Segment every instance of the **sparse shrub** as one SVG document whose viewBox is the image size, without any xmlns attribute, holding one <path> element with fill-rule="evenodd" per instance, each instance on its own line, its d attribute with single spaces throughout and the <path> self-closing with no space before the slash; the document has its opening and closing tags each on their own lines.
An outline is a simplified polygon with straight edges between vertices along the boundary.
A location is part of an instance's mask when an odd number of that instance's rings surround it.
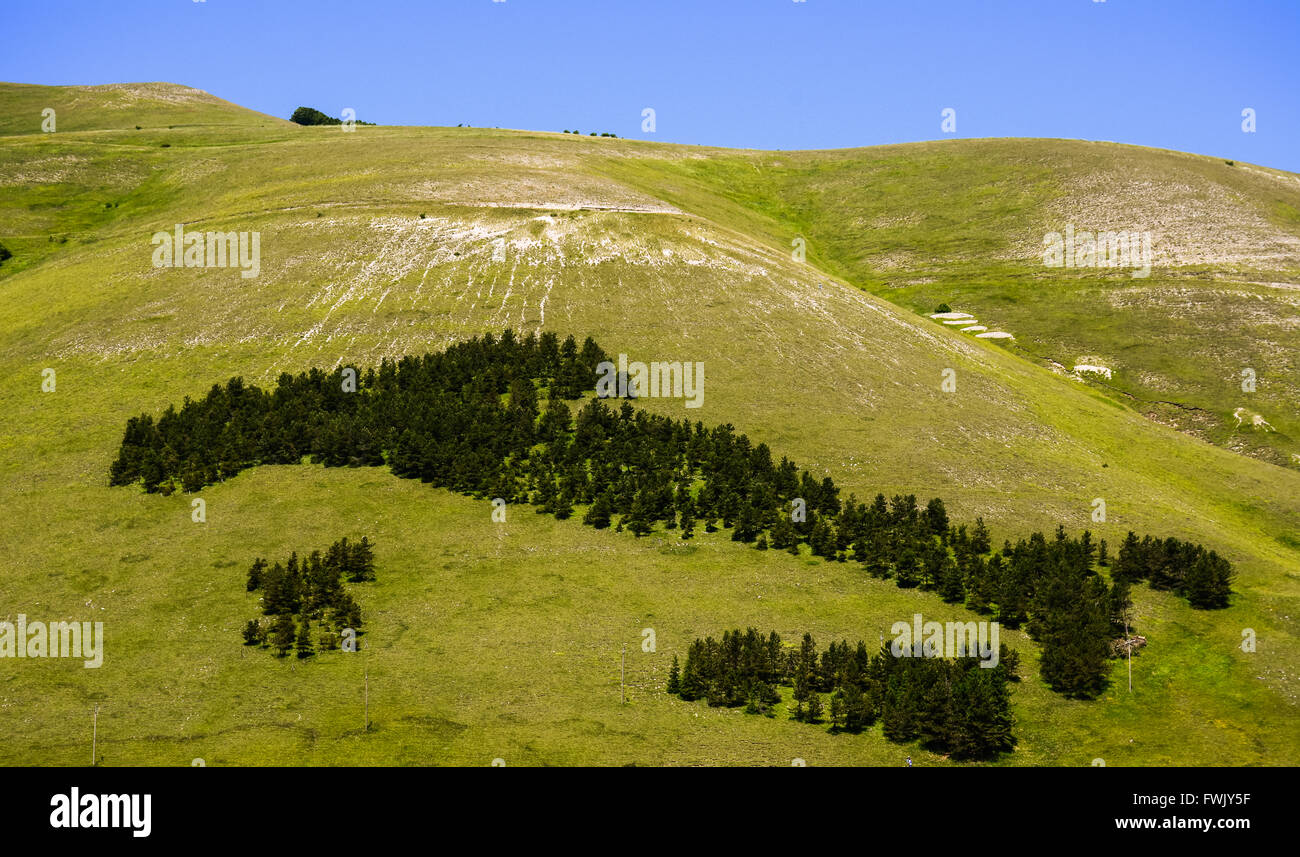
<svg viewBox="0 0 1300 857">
<path fill-rule="evenodd" d="M 6 260 L 12 258 L 12 253 L 2 244 L 0 244 L 0 265 Z"/>
<path fill-rule="evenodd" d="M 138 125 L 136 125 L 135 128 L 135 130 L 141 130 L 142 126 Z"/>
<path fill-rule="evenodd" d="M 951 307 L 946 303 L 941 303 L 935 310 L 936 313 L 947 313 L 952 312 Z"/>
<path fill-rule="evenodd" d="M 171 147 L 171 143 L 162 143 L 160 148 L 167 148 Z"/>
<path fill-rule="evenodd" d="M 1229 166 L 1235 166 L 1235 161 L 1231 160 L 1225 160 L 1225 164 Z"/>
</svg>

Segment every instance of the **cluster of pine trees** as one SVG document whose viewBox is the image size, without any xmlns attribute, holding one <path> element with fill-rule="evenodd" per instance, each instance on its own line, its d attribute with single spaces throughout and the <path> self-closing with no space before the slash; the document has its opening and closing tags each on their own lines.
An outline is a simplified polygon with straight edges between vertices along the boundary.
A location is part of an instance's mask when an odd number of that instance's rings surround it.
<svg viewBox="0 0 1300 857">
<path fill-rule="evenodd" d="M 482 493 L 508 465 L 519 466 L 549 423 L 538 420 L 538 383 L 556 400 L 575 399 L 595 387 L 596 367 L 607 356 L 588 338 L 580 350 L 571 336 L 561 344 L 552 332 L 518 339 L 509 329 L 498 339 L 490 335 L 454 345 L 443 352 L 385 362 L 359 376 L 351 368 L 281 375 L 271 394 L 236 377 L 196 401 L 187 397 L 179 410 L 170 405 L 156 421 L 146 413 L 128 420 L 119 454 L 109 470 L 111 485 L 142 483 L 147 492 L 197 491 L 259 464 L 297 464 L 306 457 L 329 466 L 377 466 L 388 462 L 395 472 L 456 490 Z"/>
<path fill-rule="evenodd" d="M 327 115 L 314 108 L 300 106 L 291 114 L 290 121 L 300 125 L 310 126 L 315 125 L 342 125 L 344 120 Z M 374 125 L 375 123 L 366 122 L 358 120 L 352 120 L 358 125 Z"/>
<path fill-rule="evenodd" d="M 1173 538 L 1161 539 L 1144 536 L 1140 542 L 1131 530 L 1121 546 L 1111 572 L 1113 579 L 1131 582 L 1146 580 L 1155 589 L 1172 591 L 1188 600 L 1192 607 L 1202 609 L 1216 609 L 1228 606 L 1233 574 L 1230 562 L 1211 550 Z"/>
<path fill-rule="evenodd" d="M 1130 536 L 1116 561 L 1115 587 L 1108 587 L 1093 566 L 1108 563 L 1106 542 L 1094 546 L 1090 533 L 1071 540 L 1060 527 L 1053 541 L 1039 533 L 993 552 L 989 533 L 979 518 L 970 529 L 952 524 L 939 497 L 920 507 L 914 495 L 876 496 L 870 504 L 843 498 L 831 477 L 819 479 L 724 423 L 713 428 L 591 398 L 575 415 L 570 402 L 593 390 L 605 352 L 588 337 L 580 348 L 572 335 L 562 342 L 551 332 L 520 337 L 510 330 L 454 345 L 442 353 L 385 362 L 350 382 L 345 370 L 282 375 L 271 394 L 235 379 L 178 409 L 169 407 L 156 422 L 147 414 L 130 419 L 109 477 L 112 484 L 142 483 L 146 491 L 192 491 L 262 463 L 297 463 L 307 456 L 328 466 L 389 466 L 394 474 L 484 498 L 499 498 L 565 519 L 584 505 L 583 523 L 646 535 L 659 526 L 688 538 L 725 527 L 737 542 L 799 554 L 803 545 L 827 560 L 859 562 L 872 575 L 927 590 L 1016 628 L 1023 624 L 1053 654 L 1042 667 L 1050 685 L 1071 696 L 1094 696 L 1104 683 L 1105 658 L 1132 581 L 1146 579 L 1180 593 L 1195 607 L 1225 606 L 1232 572 L 1228 561 L 1189 543 Z"/>
<path fill-rule="evenodd" d="M 351 543 L 345 537 L 330 546 L 323 554 L 317 550 L 301 561 L 295 551 L 284 564 L 277 562 L 269 568 L 266 559 L 258 557 L 248 571 L 247 592 L 261 592 L 263 618 L 248 621 L 243 632 L 244 644 L 273 648 L 281 658 L 294 649 L 300 659 L 312 656 L 317 650 L 337 650 L 344 629 L 360 634 L 362 621 L 359 605 L 343 583 L 373 581 L 375 577 L 373 546 L 366 537 Z M 319 635 L 313 642 L 313 622 L 318 623 Z"/>
<path fill-rule="evenodd" d="M 1016 679 L 1017 655 L 1002 645 L 997 667 L 980 667 L 978 657 L 938 658 L 894 658 L 887 645 L 871 656 L 864 641 L 851 648 L 847 641 L 831 644 L 819 655 L 814 638 L 806 632 L 798 648 L 785 648 L 775 630 L 765 637 L 752 628 L 725 632 L 721 639 L 696 639 L 689 647 L 684 667 L 674 657 L 666 690 L 687 700 L 705 699 L 711 706 L 745 707 L 746 712 L 773 715 L 773 706 L 781 702 L 780 686 L 792 688 L 793 718 L 810 724 L 829 720 L 831 731 L 859 732 L 879 721 L 886 737 L 899 743 L 919 739 L 924 747 L 962 759 L 987 759 L 1012 749 L 1015 743 L 1008 682 Z"/>
</svg>

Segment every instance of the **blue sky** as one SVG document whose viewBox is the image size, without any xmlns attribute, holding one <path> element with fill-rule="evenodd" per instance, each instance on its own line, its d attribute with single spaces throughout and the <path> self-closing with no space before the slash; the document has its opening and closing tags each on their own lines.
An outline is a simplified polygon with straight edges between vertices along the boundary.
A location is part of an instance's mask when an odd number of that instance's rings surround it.
<svg viewBox="0 0 1300 857">
<path fill-rule="evenodd" d="M 362 120 L 393 124 L 493 126 L 549 130 L 609 131 L 625 137 L 765 149 L 832 148 L 940 138 L 1027 136 L 1110 140 L 1234 158 L 1300 172 L 1300 2 L 1202 2 L 1198 0 L 962 0 L 958 2 L 843 0 L 454 0 L 340 2 L 141 0 L 6 2 L 0 80 L 56 84 L 164 80 L 191 85 L 252 108 L 284 117 L 303 104 L 336 115 L 351 106 Z M 656 110 L 656 132 L 642 132 L 640 115 L 646 106 Z M 956 134 L 941 131 L 942 109 L 956 110 Z M 1244 108 L 1256 110 L 1256 132 L 1241 131 Z"/>
</svg>

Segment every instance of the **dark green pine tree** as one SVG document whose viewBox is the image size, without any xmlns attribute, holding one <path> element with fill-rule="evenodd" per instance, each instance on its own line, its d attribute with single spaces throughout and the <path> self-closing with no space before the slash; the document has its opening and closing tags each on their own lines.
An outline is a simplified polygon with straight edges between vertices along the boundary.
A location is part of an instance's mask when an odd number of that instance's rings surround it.
<svg viewBox="0 0 1300 857">
<path fill-rule="evenodd" d="M 267 563 L 265 559 L 261 558 L 257 558 L 249 569 L 246 591 L 252 592 L 257 590 L 261 585 L 261 579 L 263 574 L 267 567 Z"/>
<path fill-rule="evenodd" d="M 881 544 L 868 543 L 869 554 L 864 563 L 864 568 L 870 576 L 880 579 L 887 579 L 893 575 L 893 568 Z"/>
<path fill-rule="evenodd" d="M 340 645 L 339 635 L 323 623 L 317 636 L 319 651 L 330 651 L 337 650 Z"/>
<path fill-rule="evenodd" d="M 679 664 L 677 656 L 674 654 L 668 677 L 666 691 L 670 694 L 676 695 L 680 693 L 681 688 Z"/>
<path fill-rule="evenodd" d="M 283 613 L 278 615 L 272 628 L 270 636 L 271 645 L 275 648 L 277 656 L 283 657 L 294 646 L 296 635 L 295 623 L 291 614 Z"/>
<path fill-rule="evenodd" d="M 883 735 L 890 740 L 901 743 L 913 740 L 917 735 L 915 694 L 905 673 L 911 672 L 904 665 L 910 664 L 910 660 L 900 658 L 899 663 L 902 668 L 894 669 L 888 674 L 885 685 L 882 691 L 881 716 Z M 892 657 L 889 653 L 876 656 L 876 660 Z"/>
<path fill-rule="evenodd" d="M 636 495 L 626 527 L 635 534 L 638 538 L 651 532 L 652 526 L 649 507 L 650 502 L 648 489 L 642 489 Z"/>
<path fill-rule="evenodd" d="M 949 521 L 943 501 L 939 498 L 933 498 L 928 503 L 924 514 L 933 535 L 943 535 L 948 529 Z"/>
<path fill-rule="evenodd" d="M 692 538 L 695 533 L 696 521 L 689 505 L 682 510 L 680 523 L 681 531 L 681 536 L 684 540 Z"/>
<path fill-rule="evenodd" d="M 1143 579 L 1146 575 L 1145 560 L 1140 542 L 1134 532 L 1129 531 L 1119 550 L 1116 560 L 1111 571 L 1112 579 L 1127 578 L 1130 582 Z"/>
<path fill-rule="evenodd" d="M 246 625 L 243 631 L 244 644 L 249 646 L 259 644 L 262 640 L 262 634 L 260 624 L 255 620 L 249 620 Z"/>
<path fill-rule="evenodd" d="M 1220 609 L 1228 606 L 1230 593 L 1230 584 L 1233 576 L 1230 563 L 1213 552 L 1206 552 L 1198 550 L 1197 555 L 1185 572 L 1183 587 L 1189 603 L 1195 609 Z"/>
<path fill-rule="evenodd" d="M 291 601 L 286 571 L 278 561 L 271 569 L 262 572 L 259 576 L 260 585 L 263 591 L 262 602 L 264 615 L 278 615 L 291 612 Z"/>
<path fill-rule="evenodd" d="M 301 603 L 302 579 L 296 552 L 292 552 L 285 569 L 284 575 L 282 579 L 282 589 L 281 593 L 283 612 L 298 613 Z"/>
<path fill-rule="evenodd" d="M 572 516 L 573 510 L 572 499 L 567 489 L 562 488 L 559 492 L 553 505 L 553 514 L 559 520 L 565 520 Z"/>
<path fill-rule="evenodd" d="M 971 551 L 977 555 L 982 556 L 990 552 L 991 548 L 991 538 L 988 530 L 985 525 L 982 517 L 977 517 L 975 527 L 971 537 Z"/>
<path fill-rule="evenodd" d="M 1020 656 L 1017 651 L 1009 648 L 1004 642 L 999 645 L 999 659 L 998 666 L 994 669 L 1001 669 L 1005 674 L 1007 681 L 1020 681 L 1019 672 Z"/>
<path fill-rule="evenodd" d="M 946 603 L 955 604 L 960 604 L 965 601 L 966 593 L 962 575 L 960 570 L 956 563 L 945 549 L 940 565 L 938 575 L 938 594 Z"/>
<path fill-rule="evenodd" d="M 1227 608 L 1231 594 L 1231 585 L 1235 577 L 1230 561 L 1217 555 L 1216 551 L 1209 551 L 1208 560 L 1213 571 L 1214 582 L 1206 605 L 1211 609 Z"/>
<path fill-rule="evenodd" d="M 899 555 L 895 570 L 896 584 L 899 588 L 915 588 L 920 584 L 922 571 L 921 561 L 911 547 L 905 547 Z"/>
<path fill-rule="evenodd" d="M 918 736 L 924 746 L 943 752 L 951 748 L 960 730 L 958 704 L 954 697 L 952 686 L 957 665 L 952 661 L 930 658 L 914 661 L 914 669 L 908 674 L 916 683 L 917 709 L 915 719 Z"/>
<path fill-rule="evenodd" d="M 988 759 L 1013 749 L 1015 742 L 1012 732 L 1014 723 L 1005 673 L 999 669 L 985 669 L 973 664 L 971 659 L 962 659 L 951 668 L 955 721 L 948 747 L 955 759 Z"/>
<path fill-rule="evenodd" d="M 806 722 L 814 724 L 821 722 L 824 707 L 819 693 L 814 690 L 809 693 L 806 703 L 806 711 L 805 716 Z"/>
<path fill-rule="evenodd" d="M 369 542 L 368 537 L 364 536 L 352 546 L 352 565 L 355 576 L 348 579 L 352 582 L 374 581 L 376 579 L 375 562 L 373 551 L 373 545 Z"/>
<path fill-rule="evenodd" d="M 844 729 L 846 724 L 845 717 L 845 707 L 844 694 L 841 689 L 837 689 L 830 695 L 829 714 L 832 732 L 838 732 Z"/>
<path fill-rule="evenodd" d="M 311 657 L 314 653 L 310 622 L 306 614 L 304 612 L 297 633 L 295 642 L 297 653 L 297 657 L 301 659 Z"/>
<path fill-rule="evenodd" d="M 699 671 L 699 666 L 696 658 L 692 657 L 693 653 L 689 652 L 680 679 L 679 694 L 682 699 L 688 701 L 693 701 L 703 696 L 707 689 Z"/>
<path fill-rule="evenodd" d="M 989 570 L 988 562 L 979 555 L 971 559 L 965 584 L 967 595 L 967 605 L 972 611 L 982 614 L 992 613 L 991 602 L 994 588 L 990 585 L 992 576 Z"/>
<path fill-rule="evenodd" d="M 1030 584 L 1022 563 L 1017 558 L 1004 562 L 998 553 L 989 560 L 988 571 L 993 580 L 996 601 L 998 606 L 998 620 L 1005 626 L 1013 629 L 1018 628 L 1026 621 L 1030 594 Z"/>
<path fill-rule="evenodd" d="M 751 503 L 745 502 L 741 506 L 732 535 L 732 540 L 749 543 L 754 541 L 759 531 L 759 520 L 758 515 Z"/>
<path fill-rule="evenodd" d="M 836 537 L 833 527 L 825 517 L 818 516 L 813 526 L 810 541 L 810 545 L 813 555 L 830 558 L 835 556 L 837 546 Z"/>
<path fill-rule="evenodd" d="M 871 712 L 868 698 L 856 684 L 850 683 L 843 687 L 844 703 L 844 728 L 850 732 L 858 732 L 870 725 L 873 719 Z"/>
<path fill-rule="evenodd" d="M 598 529 L 609 528 L 613 512 L 610 496 L 607 492 L 599 495 L 584 516 L 583 523 Z"/>
<path fill-rule="evenodd" d="M 770 547 L 777 550 L 787 550 L 797 542 L 797 536 L 793 525 L 786 514 L 778 513 L 771 531 L 771 536 Z"/>
</svg>

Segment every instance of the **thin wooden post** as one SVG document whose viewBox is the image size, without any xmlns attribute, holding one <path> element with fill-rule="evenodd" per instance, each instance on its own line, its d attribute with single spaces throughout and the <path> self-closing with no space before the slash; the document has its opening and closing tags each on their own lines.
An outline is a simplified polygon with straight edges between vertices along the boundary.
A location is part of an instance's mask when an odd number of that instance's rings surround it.
<svg viewBox="0 0 1300 857">
<path fill-rule="evenodd" d="M 93 716 L 92 739 L 92 767 L 97 765 L 97 718 L 99 707 L 96 703 Z"/>
</svg>

